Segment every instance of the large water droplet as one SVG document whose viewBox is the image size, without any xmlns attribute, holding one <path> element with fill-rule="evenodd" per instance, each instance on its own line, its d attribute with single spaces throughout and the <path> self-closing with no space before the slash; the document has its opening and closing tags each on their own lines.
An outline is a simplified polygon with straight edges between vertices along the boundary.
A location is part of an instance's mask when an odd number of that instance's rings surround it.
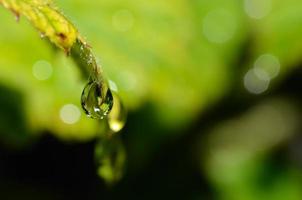
<svg viewBox="0 0 302 200">
<path fill-rule="evenodd" d="M 126 158 L 126 154 L 125 149 L 122 142 L 119 137 L 115 136 L 108 138 L 103 138 L 96 144 L 95 151 L 95 157 L 97 165 L 97 172 L 100 177 L 103 178 L 106 183 L 110 185 L 114 184 L 122 178 L 124 170 Z"/>
<path fill-rule="evenodd" d="M 125 108 L 117 95 L 113 91 L 113 106 L 111 111 L 108 115 L 108 121 L 109 127 L 113 132 L 117 132 L 121 130 L 124 127 L 126 120 L 127 113 Z"/>
<path fill-rule="evenodd" d="M 85 112 L 89 117 L 99 119 L 103 119 L 103 117 L 107 115 L 111 110 L 113 105 L 113 97 L 111 92 L 107 85 L 108 84 L 103 84 L 99 82 L 95 81 L 90 81 L 85 87 L 82 93 L 81 102 L 83 108 Z"/>
</svg>

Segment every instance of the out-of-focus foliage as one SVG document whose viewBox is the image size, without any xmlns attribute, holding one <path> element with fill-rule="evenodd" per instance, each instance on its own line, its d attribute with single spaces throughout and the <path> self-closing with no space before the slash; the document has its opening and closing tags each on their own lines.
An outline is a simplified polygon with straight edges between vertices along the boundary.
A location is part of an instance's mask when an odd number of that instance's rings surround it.
<svg viewBox="0 0 302 200">
<path fill-rule="evenodd" d="M 302 173 L 295 167 L 290 165 L 276 166 L 265 160 L 266 156 L 279 145 L 285 142 L 297 132 L 301 118 L 294 103 L 287 100 L 278 100 L 270 100 L 254 107 L 242 116 L 219 124 L 208 134 L 208 138 L 202 138 L 200 146 L 204 155 L 201 164 L 202 168 L 207 172 L 209 178 L 220 192 L 221 199 L 287 199 L 300 200 L 302 193 Z"/>
<path fill-rule="evenodd" d="M 133 118 L 129 122 L 132 131 L 129 135 L 127 148 L 135 161 L 131 169 L 139 170 L 148 159 L 151 152 L 159 146 L 161 140 L 168 138 L 175 139 L 186 133 L 192 123 L 203 115 L 205 111 L 230 94 L 238 95 L 244 103 L 259 98 L 250 109 L 239 114 L 234 110 L 234 117 L 213 123 L 209 129 L 200 133 L 197 156 L 201 167 L 200 171 L 205 174 L 209 183 L 214 189 L 219 199 L 283 199 L 295 200 L 301 199 L 301 169 L 292 164 L 276 165 L 269 158 L 273 152 L 297 134 L 301 120 L 299 103 L 286 98 L 282 99 L 273 97 L 263 103 L 261 98 L 276 90 L 293 70 L 302 63 L 302 39 L 302 1 L 298 0 L 165 0 L 144 1 L 132 0 L 75 0 L 71 1 L 64 0 L 55 2 L 87 38 L 111 82 L 111 88 L 117 88 L 127 109 L 132 113 L 138 113 L 139 117 Z M 3 134 L 6 143 L 28 143 L 26 136 L 48 131 L 60 139 L 84 141 L 95 138 L 100 129 L 96 122 L 88 119 L 79 111 L 80 107 L 79 97 L 84 86 L 80 79 L 80 74 L 73 62 L 42 39 L 38 39 L 39 35 L 23 17 L 17 24 L 9 12 L 0 7 L 0 84 L 17 92 L 7 93 L 13 97 L 1 98 L 0 103 L 7 106 L 0 113 L 0 133 L 9 133 L 9 137 Z M 6 115 L 18 120 L 18 128 L 14 128 Z M 115 179 L 109 170 L 104 169 L 99 172 L 105 174 L 111 179 Z M 23 113 L 17 116 L 10 115 L 10 108 L 15 112 Z M 226 111 L 221 107 L 220 113 Z"/>
</svg>

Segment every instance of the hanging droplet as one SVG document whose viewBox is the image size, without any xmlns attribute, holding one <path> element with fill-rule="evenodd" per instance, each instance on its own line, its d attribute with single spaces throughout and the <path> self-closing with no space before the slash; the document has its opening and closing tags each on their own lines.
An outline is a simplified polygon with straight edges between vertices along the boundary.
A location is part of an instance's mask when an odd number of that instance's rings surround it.
<svg viewBox="0 0 302 200">
<path fill-rule="evenodd" d="M 84 110 L 87 115 L 88 116 L 92 118 L 101 119 L 105 116 L 111 111 L 113 104 L 113 98 L 112 94 L 110 90 L 107 86 L 107 84 L 101 84 L 100 82 L 94 81 L 90 81 L 85 87 L 82 93 L 81 102 L 82 106 Z"/>
<path fill-rule="evenodd" d="M 113 92 L 113 106 L 111 111 L 108 115 L 108 121 L 109 127 L 113 132 L 117 132 L 121 130 L 124 126 L 126 122 L 126 118 L 127 114 L 126 110 L 116 93 Z"/>
<path fill-rule="evenodd" d="M 97 172 L 100 177 L 109 185 L 111 185 L 117 182 L 122 178 L 125 166 L 126 156 L 125 148 L 124 147 L 122 142 L 119 137 L 115 136 L 113 137 L 107 138 L 103 138 L 96 144 L 95 149 L 95 157 L 97 165 Z"/>
</svg>

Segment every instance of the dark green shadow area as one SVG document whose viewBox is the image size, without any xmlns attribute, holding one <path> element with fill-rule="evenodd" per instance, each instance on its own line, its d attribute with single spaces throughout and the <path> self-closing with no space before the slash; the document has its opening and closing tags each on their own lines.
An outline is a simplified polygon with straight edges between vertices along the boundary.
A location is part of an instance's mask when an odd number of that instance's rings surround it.
<svg viewBox="0 0 302 200">
<path fill-rule="evenodd" d="M 26 121 L 24 113 L 24 100 L 23 96 L 20 92 L 7 87 L 0 84 L 0 143 L 6 147 L 16 149 L 26 146 L 30 143 L 31 139 L 28 128 L 27 129 Z"/>
</svg>

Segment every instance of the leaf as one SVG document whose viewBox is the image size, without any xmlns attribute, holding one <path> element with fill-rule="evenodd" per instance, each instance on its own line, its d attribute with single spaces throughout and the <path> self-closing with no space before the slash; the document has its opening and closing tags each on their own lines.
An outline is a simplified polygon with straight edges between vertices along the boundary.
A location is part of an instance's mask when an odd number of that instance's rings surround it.
<svg viewBox="0 0 302 200">
<path fill-rule="evenodd" d="M 81 72 L 82 78 L 96 81 L 103 85 L 106 88 L 108 88 L 108 84 L 103 77 L 101 68 L 99 67 L 93 54 L 91 48 L 87 43 L 80 35 L 75 27 L 57 8 L 54 4 L 52 0 L 0 0 L 0 5 L 2 5 L 6 8 L 12 11 L 18 21 L 20 15 L 24 15 L 41 34 L 46 37 L 59 48 L 64 50 L 65 52 L 69 54 L 78 66 Z M 58 126 L 50 126 L 50 130 Z M 64 74 L 64 78 L 68 77 Z M 63 85 L 66 85 L 65 81 Z M 54 132 L 58 132 L 56 129 Z M 21 75 L 24 77 L 24 74 Z"/>
<path fill-rule="evenodd" d="M 78 32 L 76 28 L 63 16 L 63 14 L 58 11 L 51 0 L 0 0 L 0 4 L 1 4 L 6 8 L 12 11 L 18 20 L 20 15 L 24 15 L 42 35 L 44 35 L 49 38 L 50 41 L 60 48 L 68 52 L 76 40 L 78 36 Z"/>
<path fill-rule="evenodd" d="M 96 60 L 92 52 L 90 47 L 78 33 L 78 32 L 74 25 L 65 18 L 62 13 L 60 13 L 51 0 L 0 0 L 0 4 L 1 4 L 6 8 L 11 10 L 16 16 L 18 21 L 20 14 L 26 16 L 31 23 L 40 31 L 42 35 L 48 37 L 50 41 L 63 50 L 67 53 L 71 52 L 71 56 L 75 61 L 78 65 L 82 72 L 83 78 L 91 78 L 98 81 L 102 84 L 108 87 L 106 82 L 103 78 L 101 68 L 97 64 Z"/>
</svg>

